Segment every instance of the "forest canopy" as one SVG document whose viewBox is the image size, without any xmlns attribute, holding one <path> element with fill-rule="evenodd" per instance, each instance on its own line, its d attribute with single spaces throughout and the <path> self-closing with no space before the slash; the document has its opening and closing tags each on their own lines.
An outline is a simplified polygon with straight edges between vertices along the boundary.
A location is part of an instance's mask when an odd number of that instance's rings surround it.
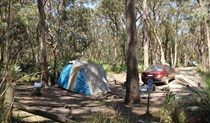
<svg viewBox="0 0 210 123">
<path fill-rule="evenodd" d="M 46 56 L 49 65 L 53 64 L 56 54 L 57 63 L 77 59 L 91 59 L 97 61 L 102 61 L 113 64 L 126 64 L 126 37 L 125 14 L 125 0 L 120 0 L 116 1 L 104 0 L 97 1 L 93 0 L 48 0 L 44 1 L 46 44 Z M 210 12 L 209 8 L 210 4 L 208 0 L 149 0 L 146 4 L 146 10 L 143 6 L 143 0 L 136 0 L 136 24 L 138 47 L 138 65 L 144 64 L 145 57 L 145 53 L 148 53 L 148 64 L 159 63 L 161 62 L 161 57 L 164 57 L 166 62 L 174 66 L 182 66 L 191 60 L 195 60 L 205 65 L 208 65 L 209 33 L 208 29 L 209 25 Z M 37 0 L 27 1 L 29 0 L 1 0 L 0 7 L 1 15 L 0 24 L 0 62 L 2 65 L 6 63 L 11 64 L 41 63 L 40 44 L 40 31 L 38 30 L 40 21 L 39 12 L 37 5 Z M 148 48 L 144 48 L 147 40 Z M 148 33 L 144 33 L 147 29 Z M 163 51 L 164 56 L 161 55 Z"/>
</svg>

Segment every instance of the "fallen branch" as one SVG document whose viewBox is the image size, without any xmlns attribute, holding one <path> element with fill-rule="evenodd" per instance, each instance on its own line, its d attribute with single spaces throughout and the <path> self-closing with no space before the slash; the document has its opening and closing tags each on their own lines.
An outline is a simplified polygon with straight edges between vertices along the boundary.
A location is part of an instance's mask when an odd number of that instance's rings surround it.
<svg viewBox="0 0 210 123">
<path fill-rule="evenodd" d="M 14 99 L 14 86 L 15 86 L 13 82 L 13 84 L 9 82 L 7 83 L 6 84 L 6 88 L 2 94 L 0 95 L 4 95 L 4 102 L 3 103 L 5 108 L 4 111 L 6 117 L 5 122 L 10 122 L 11 120 L 11 112 Z"/>
<path fill-rule="evenodd" d="M 47 111 L 42 110 L 34 108 L 32 108 L 28 106 L 15 102 L 14 103 L 13 107 L 18 109 L 21 110 L 37 115 L 50 119 L 54 121 L 60 122 L 63 123 L 71 123 L 76 122 L 69 119 L 62 116 L 51 113 Z"/>
</svg>

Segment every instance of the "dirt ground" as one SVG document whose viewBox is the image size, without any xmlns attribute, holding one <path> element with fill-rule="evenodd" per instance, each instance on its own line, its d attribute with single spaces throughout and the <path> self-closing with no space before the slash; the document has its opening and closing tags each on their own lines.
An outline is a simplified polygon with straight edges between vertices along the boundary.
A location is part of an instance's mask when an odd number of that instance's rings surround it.
<svg viewBox="0 0 210 123">
<path fill-rule="evenodd" d="M 124 104 L 125 88 L 123 84 L 126 78 L 126 74 L 116 74 L 111 76 L 108 75 L 111 92 L 111 95 L 107 96 L 97 97 L 90 96 L 73 93 L 65 90 L 56 85 L 41 89 L 42 96 L 36 97 L 31 95 L 33 91 L 33 83 L 27 82 L 29 83 L 18 83 L 16 86 L 15 97 L 15 101 L 28 106 L 45 111 L 56 114 L 58 114 L 77 122 L 86 122 L 96 113 L 101 112 L 104 116 L 108 117 L 112 116 L 118 112 L 132 120 L 132 121 L 137 122 L 140 120 L 151 123 L 159 122 L 160 119 L 156 116 L 165 100 L 163 89 L 167 85 L 157 85 L 156 90 L 151 93 L 151 97 L 149 103 L 150 104 L 149 109 L 151 115 L 148 119 L 146 115 L 148 100 L 144 98 L 141 98 L 141 104 L 133 106 L 129 106 Z M 193 68 L 183 68 L 178 70 L 177 75 L 175 80 L 171 81 L 168 86 L 171 90 L 177 97 L 179 96 L 189 94 L 183 89 L 188 85 L 193 86 L 197 86 L 197 83 L 201 81 L 201 78 L 194 72 Z M 43 117 L 37 116 L 18 110 L 14 110 L 14 115 L 20 119 L 24 120 L 26 122 L 32 122 L 54 123 L 54 121 L 47 119 Z M 118 80 L 116 84 L 112 81 L 114 77 Z M 140 85 L 142 84 L 140 80 Z"/>
</svg>

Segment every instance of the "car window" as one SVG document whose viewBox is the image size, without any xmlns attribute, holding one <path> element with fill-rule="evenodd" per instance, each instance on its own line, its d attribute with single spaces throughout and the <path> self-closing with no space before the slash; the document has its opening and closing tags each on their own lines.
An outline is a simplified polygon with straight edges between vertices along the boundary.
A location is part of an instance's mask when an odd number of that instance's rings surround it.
<svg viewBox="0 0 210 123">
<path fill-rule="evenodd" d="M 172 70 L 173 70 L 175 69 L 171 67 L 166 65 L 166 69 L 167 71 Z"/>
<path fill-rule="evenodd" d="M 145 70 L 146 72 L 157 71 L 162 71 L 163 69 L 164 68 L 160 65 L 156 65 L 158 66 L 151 66 Z"/>
</svg>

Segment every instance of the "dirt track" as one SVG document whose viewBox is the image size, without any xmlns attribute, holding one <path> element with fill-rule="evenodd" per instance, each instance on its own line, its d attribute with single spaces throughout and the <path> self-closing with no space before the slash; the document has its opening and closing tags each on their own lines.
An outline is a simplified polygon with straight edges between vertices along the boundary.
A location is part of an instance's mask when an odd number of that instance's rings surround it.
<svg viewBox="0 0 210 123">
<path fill-rule="evenodd" d="M 79 122 L 86 122 L 87 119 L 90 118 L 93 113 L 100 112 L 107 116 L 111 116 L 113 114 L 117 111 L 121 112 L 123 115 L 128 116 L 128 115 L 137 120 L 140 119 L 146 113 L 147 99 L 141 99 L 141 104 L 137 106 L 133 107 L 128 106 L 123 103 L 125 95 L 125 88 L 123 85 L 126 77 L 125 74 L 118 74 L 113 76 L 117 79 L 117 84 L 111 81 L 110 81 L 110 89 L 112 90 L 112 95 L 108 97 L 102 97 L 98 98 L 85 95 L 77 94 L 69 92 L 58 87 L 57 85 L 42 89 L 42 97 L 32 97 L 31 95 L 33 88 L 33 83 L 21 84 L 17 84 L 15 97 L 16 101 L 28 106 L 40 109 L 67 117 Z M 185 90 L 186 86 L 193 86 L 197 87 L 197 83 L 201 82 L 201 78 L 199 76 L 194 70 L 194 68 L 179 68 L 175 79 L 168 84 L 169 89 L 175 94 L 178 99 L 181 95 L 185 95 L 190 94 Z M 156 90 L 151 93 L 150 106 L 150 113 L 154 113 L 158 112 L 164 101 L 164 95 L 163 88 L 167 86 L 167 85 L 157 85 Z M 54 122 L 45 118 L 37 116 L 20 111 L 16 110 L 15 113 L 17 115 L 21 118 L 28 122 L 30 121 L 35 122 Z M 111 80 L 114 77 L 110 77 Z M 68 108 L 64 108 L 67 106 Z"/>
</svg>

